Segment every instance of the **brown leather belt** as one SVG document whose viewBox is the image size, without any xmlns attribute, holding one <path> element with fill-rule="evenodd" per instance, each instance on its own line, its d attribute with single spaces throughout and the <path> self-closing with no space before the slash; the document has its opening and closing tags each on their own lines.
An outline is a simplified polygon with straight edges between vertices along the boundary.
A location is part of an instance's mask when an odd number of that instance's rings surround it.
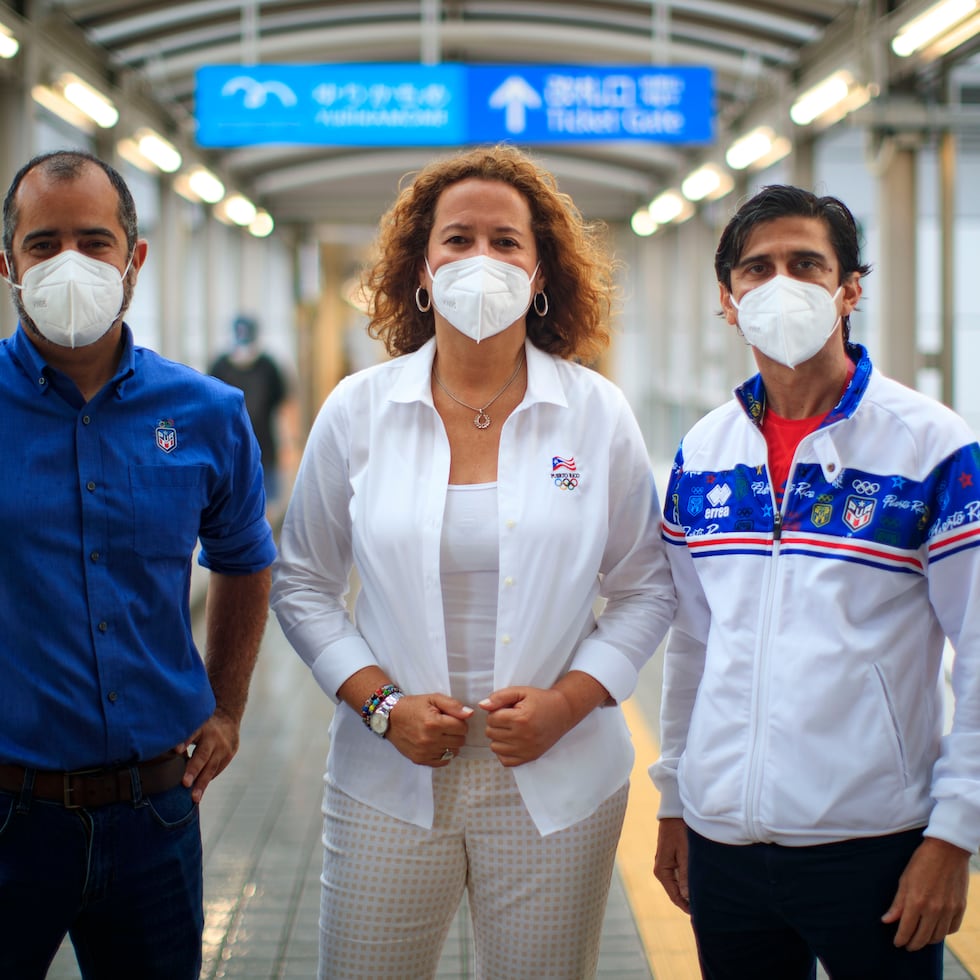
<svg viewBox="0 0 980 980">
<path fill-rule="evenodd" d="M 144 795 L 159 793 L 175 787 L 181 782 L 188 759 L 186 755 L 167 754 L 167 756 L 125 767 L 70 772 L 34 771 L 33 798 L 61 803 L 67 808 L 92 808 L 133 800 L 133 769 L 138 771 L 141 790 Z M 0 764 L 0 790 L 19 794 L 24 788 L 26 769 L 20 766 Z"/>
</svg>

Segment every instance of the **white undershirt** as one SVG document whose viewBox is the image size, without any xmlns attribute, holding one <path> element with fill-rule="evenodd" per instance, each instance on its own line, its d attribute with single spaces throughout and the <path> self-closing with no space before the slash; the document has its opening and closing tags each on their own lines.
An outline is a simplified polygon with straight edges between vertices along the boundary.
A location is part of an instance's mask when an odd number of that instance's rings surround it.
<svg viewBox="0 0 980 980">
<path fill-rule="evenodd" d="M 469 727 L 467 745 L 487 745 L 482 714 L 477 704 L 493 691 L 494 656 L 499 568 L 499 546 L 497 526 L 497 483 L 468 485 L 449 485 L 447 494 L 441 545 L 441 576 L 451 694 L 476 710 Z"/>
</svg>

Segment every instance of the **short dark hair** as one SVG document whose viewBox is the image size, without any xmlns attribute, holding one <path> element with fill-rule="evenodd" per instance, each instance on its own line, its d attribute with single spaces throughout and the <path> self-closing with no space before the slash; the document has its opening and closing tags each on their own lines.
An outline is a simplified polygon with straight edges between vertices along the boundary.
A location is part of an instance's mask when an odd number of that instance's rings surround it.
<svg viewBox="0 0 980 980">
<path fill-rule="evenodd" d="M 871 265 L 862 262 L 858 228 L 852 213 L 842 201 L 833 196 L 820 196 L 801 188 L 788 185 L 770 185 L 764 187 L 752 198 L 740 206 L 723 231 L 715 255 L 715 269 L 717 280 L 731 290 L 731 271 L 740 259 L 751 231 L 758 224 L 789 216 L 815 218 L 825 222 L 840 269 L 839 284 L 856 272 L 862 277 L 871 271 Z M 842 325 L 844 342 L 848 341 L 850 328 L 849 317 L 844 316 Z"/>
<path fill-rule="evenodd" d="M 94 165 L 103 170 L 118 195 L 118 219 L 126 234 L 128 254 L 133 254 L 138 238 L 138 222 L 134 199 L 123 177 L 109 164 L 87 151 L 73 149 L 54 151 L 36 156 L 21 168 L 14 177 L 6 193 L 3 204 L 3 250 L 10 253 L 19 216 L 15 200 L 17 191 L 25 177 L 35 169 L 41 168 L 47 176 L 57 180 L 74 180 L 81 176 L 87 166 Z"/>
</svg>

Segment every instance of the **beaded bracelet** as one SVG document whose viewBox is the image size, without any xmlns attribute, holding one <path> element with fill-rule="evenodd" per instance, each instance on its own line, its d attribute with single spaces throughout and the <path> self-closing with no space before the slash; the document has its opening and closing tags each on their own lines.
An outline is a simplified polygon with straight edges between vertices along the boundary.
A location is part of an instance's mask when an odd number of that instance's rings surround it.
<svg viewBox="0 0 980 980">
<path fill-rule="evenodd" d="M 370 728 L 370 720 L 372 715 L 380 704 L 390 695 L 396 693 L 402 693 L 399 687 L 393 684 L 386 684 L 375 691 L 365 702 L 361 709 L 362 719 L 366 726 Z"/>
</svg>

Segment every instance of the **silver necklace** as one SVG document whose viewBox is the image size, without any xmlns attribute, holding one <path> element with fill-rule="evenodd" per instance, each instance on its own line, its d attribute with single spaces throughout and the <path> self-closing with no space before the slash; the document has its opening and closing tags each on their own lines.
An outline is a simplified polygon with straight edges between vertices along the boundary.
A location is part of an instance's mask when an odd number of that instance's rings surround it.
<svg viewBox="0 0 980 980">
<path fill-rule="evenodd" d="M 464 402 L 449 390 L 442 381 L 434 365 L 433 366 L 433 377 L 441 389 L 454 401 L 460 405 L 476 413 L 472 423 L 476 428 L 481 430 L 489 428 L 492 422 L 491 416 L 487 413 L 487 409 L 507 390 L 517 377 L 524 363 L 524 352 L 522 348 L 520 360 L 514 372 L 501 389 L 481 408 L 474 407 Z"/>
</svg>

